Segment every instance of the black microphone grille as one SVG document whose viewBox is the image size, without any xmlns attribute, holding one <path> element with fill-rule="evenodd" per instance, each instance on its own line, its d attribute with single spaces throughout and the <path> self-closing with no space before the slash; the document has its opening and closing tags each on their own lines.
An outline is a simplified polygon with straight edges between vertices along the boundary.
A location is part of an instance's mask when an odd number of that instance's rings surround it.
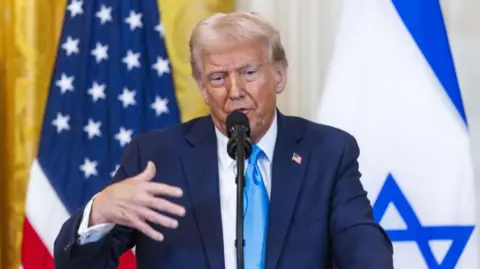
<svg viewBox="0 0 480 269">
<path fill-rule="evenodd" d="M 243 113 L 239 111 L 233 111 L 233 112 L 229 114 L 226 120 L 226 124 L 227 134 L 229 138 L 231 138 L 233 130 L 234 127 L 239 125 L 245 127 L 246 131 L 246 137 L 250 136 L 250 127 L 248 117 Z"/>
</svg>

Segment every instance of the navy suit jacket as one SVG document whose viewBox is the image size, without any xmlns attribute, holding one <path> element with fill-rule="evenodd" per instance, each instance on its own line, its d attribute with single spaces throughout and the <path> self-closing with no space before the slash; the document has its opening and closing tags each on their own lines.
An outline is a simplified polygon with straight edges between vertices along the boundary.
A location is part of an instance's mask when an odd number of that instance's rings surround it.
<svg viewBox="0 0 480 269">
<path fill-rule="evenodd" d="M 299 118 L 278 114 L 278 134 L 273 158 L 272 183 L 266 256 L 266 269 L 328 269 L 336 267 L 342 269 L 393 269 L 391 242 L 385 232 L 373 219 L 371 205 L 361 184 L 358 163 L 359 149 L 355 139 L 346 132 Z M 78 229 L 84 208 L 80 208 L 63 225 L 55 242 L 54 255 L 56 269 L 93 269 L 116 268 L 119 256 L 136 245 L 137 269 L 224 269 L 224 261 L 220 202 L 216 136 L 211 118 L 205 116 L 166 130 L 153 131 L 140 135 L 130 143 L 114 181 L 118 181 L 139 174 L 150 160 L 155 163 L 157 170 L 156 181 L 178 186 L 184 190 L 184 196 L 173 201 L 185 206 L 187 215 L 180 219 L 177 230 L 153 225 L 166 236 L 164 242 L 156 242 L 137 231 L 118 225 L 100 241 L 81 246 L 76 243 Z M 291 160 L 294 152 L 302 157 L 301 164 Z"/>
</svg>

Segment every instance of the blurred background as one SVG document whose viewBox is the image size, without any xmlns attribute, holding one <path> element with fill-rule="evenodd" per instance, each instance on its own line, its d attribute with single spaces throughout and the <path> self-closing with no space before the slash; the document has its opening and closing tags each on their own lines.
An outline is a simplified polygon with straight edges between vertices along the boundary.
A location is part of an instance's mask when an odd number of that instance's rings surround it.
<svg viewBox="0 0 480 269">
<path fill-rule="evenodd" d="M 276 25 L 280 31 L 289 61 L 287 89 L 279 96 L 279 108 L 283 113 L 320 121 L 323 117 L 334 125 L 336 115 L 322 116 L 354 101 L 338 102 L 339 96 L 324 101 L 325 91 L 339 89 L 329 75 L 335 70 L 333 63 L 346 64 L 342 53 L 354 52 L 366 44 L 361 35 L 372 39 L 370 45 L 384 44 L 374 38 L 395 39 L 394 32 L 390 37 L 378 36 L 366 29 L 356 26 L 354 36 L 348 39 L 349 30 L 340 26 L 363 25 L 368 18 L 382 19 L 384 6 L 403 1 L 355 1 L 372 9 L 360 11 L 361 7 L 347 0 L 144 0 L 139 1 L 121 0 L 90 1 L 70 0 L 1 0 L 0 6 L 0 269 L 53 268 L 52 257 L 53 239 L 65 218 L 105 185 L 126 144 L 139 132 L 158 127 L 162 128 L 209 113 L 190 74 L 188 47 L 189 32 L 198 21 L 213 13 L 239 10 L 259 12 Z M 462 161 L 444 185 L 441 178 L 415 178 L 405 183 L 397 182 L 424 225 L 455 228 L 469 228 L 467 238 L 458 239 L 456 230 L 450 230 L 451 238 L 419 229 L 412 245 L 401 245 L 406 239 L 398 239 L 398 261 L 396 268 L 480 268 L 477 260 L 479 244 L 475 228 L 480 219 L 480 18 L 480 2 L 476 0 L 444 0 L 439 2 L 448 37 L 468 127 L 444 124 L 462 130 L 457 132 L 446 129 L 435 130 L 438 137 L 446 136 L 444 141 L 429 149 L 419 146 L 418 156 L 431 152 L 433 163 L 440 157 L 437 169 L 443 173 L 442 160 Z M 73 102 L 83 102 L 97 90 L 96 102 L 107 101 L 110 95 L 123 93 L 123 105 L 128 107 L 127 95 L 120 84 L 115 84 L 115 80 L 122 81 L 124 87 L 136 87 L 136 117 L 146 117 L 131 130 L 117 131 L 121 123 L 104 123 L 101 128 L 118 128 L 114 130 L 102 129 L 102 134 L 114 138 L 104 144 L 106 152 L 101 158 L 108 159 L 109 167 L 93 169 L 98 164 L 85 161 L 83 168 L 70 171 L 65 167 L 59 175 L 49 170 L 57 166 L 74 167 L 76 149 L 67 147 L 73 140 L 54 139 L 55 133 L 78 131 L 79 135 L 95 136 L 95 128 L 86 130 L 72 125 L 77 121 L 87 121 L 77 117 L 86 110 Z M 356 134 L 355 128 L 368 129 L 372 121 L 345 123 L 349 117 L 338 116 L 338 125 Z M 89 69 L 103 61 L 117 62 L 140 74 L 130 77 L 117 72 L 113 65 Z M 109 27 L 109 50 L 93 52 L 102 36 L 101 27 Z M 60 183 L 50 179 L 61 176 L 80 181 L 84 175 L 102 178 L 89 183 Z M 362 86 L 342 93 L 343 98 L 353 98 L 363 104 L 368 104 L 362 95 Z M 428 6 L 429 14 L 416 22 L 427 26 L 437 19 L 432 8 Z M 106 88 L 92 86 L 97 74 L 110 84 Z M 468 146 L 467 155 L 461 150 L 441 150 L 443 145 Z M 65 117 L 55 117 L 62 110 L 72 109 L 71 127 Z M 446 244 L 422 244 L 419 238 L 445 240 Z M 102 108 L 111 113 L 122 107 L 110 101 Z M 425 112 L 435 109 L 437 98 L 423 103 Z M 86 98 L 75 98 L 65 103 L 58 98 L 79 93 Z M 374 200 L 380 187 L 365 182 Z M 360 71 L 365 74 L 383 68 L 370 64 Z M 122 260 L 124 268 L 134 268 L 131 256 Z M 396 116 L 415 108 L 406 102 Z M 405 218 L 403 224 L 393 230 L 407 230 L 410 224 Z M 409 0 L 410 8 L 423 5 L 423 1 Z M 420 87 L 409 91 L 414 96 L 425 89 Z M 354 10 L 366 16 L 348 17 Z M 134 54 L 127 58 L 125 49 L 131 47 Z M 149 54 L 157 49 L 163 60 Z M 358 131 L 361 151 L 363 147 L 362 131 Z M 79 139 L 78 143 L 86 148 L 87 138 Z M 356 85 L 347 72 L 342 77 Z M 141 109 L 155 112 L 156 117 L 147 115 Z M 399 42 L 395 48 L 400 54 L 404 48 Z M 440 48 L 431 57 L 442 58 Z M 410 13 L 421 16 L 421 9 Z M 415 188 L 428 191 L 416 194 Z M 434 121 L 442 121 L 441 112 Z M 399 217 L 405 217 L 399 208 Z M 429 125 L 417 124 L 416 128 Z M 431 48 L 438 43 L 432 41 Z M 156 73 L 161 79 L 155 80 Z"/>
</svg>

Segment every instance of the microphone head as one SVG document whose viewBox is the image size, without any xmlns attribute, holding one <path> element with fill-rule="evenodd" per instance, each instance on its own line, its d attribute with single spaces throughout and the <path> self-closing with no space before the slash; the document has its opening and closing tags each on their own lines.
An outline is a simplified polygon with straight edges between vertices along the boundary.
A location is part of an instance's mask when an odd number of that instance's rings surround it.
<svg viewBox="0 0 480 269">
<path fill-rule="evenodd" d="M 233 112 L 229 114 L 226 120 L 227 137 L 231 138 L 235 126 L 241 126 L 245 128 L 246 132 L 245 136 L 249 137 L 250 135 L 250 129 L 248 117 L 243 113 L 239 111 L 233 111 Z"/>
<path fill-rule="evenodd" d="M 252 144 L 250 140 L 250 130 L 249 121 L 246 115 L 239 111 L 234 111 L 228 115 L 226 120 L 227 134 L 229 140 L 227 144 L 227 151 L 230 157 L 235 160 L 237 159 L 236 154 L 237 150 L 237 146 L 238 135 L 239 131 L 244 132 L 244 138 L 241 143 L 243 144 L 245 159 L 246 159 L 251 155 L 252 151 Z"/>
</svg>

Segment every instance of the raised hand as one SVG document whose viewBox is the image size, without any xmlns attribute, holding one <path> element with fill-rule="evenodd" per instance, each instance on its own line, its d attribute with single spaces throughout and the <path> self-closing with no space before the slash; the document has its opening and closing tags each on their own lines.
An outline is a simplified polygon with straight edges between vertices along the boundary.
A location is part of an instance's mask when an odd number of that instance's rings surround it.
<svg viewBox="0 0 480 269">
<path fill-rule="evenodd" d="M 107 187 L 101 192 L 93 200 L 89 226 L 105 223 L 113 223 L 133 228 L 138 230 L 155 240 L 163 241 L 164 236 L 149 225 L 147 221 L 161 225 L 170 228 L 178 228 L 178 221 L 161 213 L 166 212 L 178 216 L 184 216 L 186 212 L 184 207 L 166 200 L 169 197 L 179 198 L 184 194 L 180 188 L 152 181 L 156 173 L 155 165 L 151 162 L 148 162 L 147 166 L 142 173 L 114 184 Z"/>
</svg>

